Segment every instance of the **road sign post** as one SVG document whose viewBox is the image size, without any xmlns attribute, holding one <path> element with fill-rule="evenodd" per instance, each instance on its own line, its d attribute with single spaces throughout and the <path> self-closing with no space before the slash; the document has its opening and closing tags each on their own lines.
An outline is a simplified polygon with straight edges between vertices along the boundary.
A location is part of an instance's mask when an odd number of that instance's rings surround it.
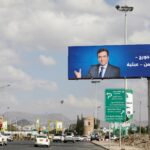
<svg viewBox="0 0 150 150">
<path fill-rule="evenodd" d="M 121 123 L 126 121 L 126 90 L 124 89 L 106 89 L 105 92 L 105 118 L 106 122 L 113 123 L 117 122 L 120 123 L 120 148 L 121 146 Z"/>
<path fill-rule="evenodd" d="M 125 89 L 106 89 L 105 92 L 105 118 L 106 122 L 114 123 L 115 122 L 122 123 L 120 122 L 125 122 L 126 118 L 126 96 Z"/>
</svg>

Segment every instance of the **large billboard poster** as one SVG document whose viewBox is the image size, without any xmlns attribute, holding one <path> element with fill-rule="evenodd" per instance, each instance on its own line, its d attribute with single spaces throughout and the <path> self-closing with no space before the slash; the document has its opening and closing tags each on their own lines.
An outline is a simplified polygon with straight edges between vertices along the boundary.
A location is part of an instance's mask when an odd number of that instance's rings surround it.
<svg viewBox="0 0 150 150">
<path fill-rule="evenodd" d="M 97 79 L 101 78 L 105 79 L 122 78 L 133 78 L 146 77 L 150 77 L 150 44 L 147 44 L 143 45 L 115 45 L 93 46 L 72 46 L 68 48 L 68 77 L 70 80 L 79 79 Z"/>
</svg>

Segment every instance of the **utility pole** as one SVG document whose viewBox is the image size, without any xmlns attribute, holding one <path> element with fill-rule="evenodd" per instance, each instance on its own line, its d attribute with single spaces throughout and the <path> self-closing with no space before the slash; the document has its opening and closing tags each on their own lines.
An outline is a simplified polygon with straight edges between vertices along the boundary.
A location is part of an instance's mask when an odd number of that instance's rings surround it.
<svg viewBox="0 0 150 150">
<path fill-rule="evenodd" d="M 98 108 L 97 101 L 98 101 L 97 98 L 98 100 L 97 96 L 98 98 L 97 93 L 97 84 L 101 82 L 97 80 L 92 80 L 91 83 L 95 84 L 95 96 L 96 102 L 95 106 L 96 104 L 95 109 L 95 124 L 97 124 L 97 120 L 98 118 L 97 111 L 98 111 L 97 108 Z"/>
<path fill-rule="evenodd" d="M 124 28 L 124 43 L 126 46 L 127 42 L 127 12 L 129 12 L 133 11 L 134 7 L 130 6 L 130 7 L 126 5 L 124 6 L 116 5 L 116 9 L 119 11 L 124 13 L 125 15 Z M 127 89 L 127 79 L 125 79 L 125 89 Z"/>
<path fill-rule="evenodd" d="M 150 78 L 148 78 L 148 127 L 149 139 L 150 141 Z"/>
<path fill-rule="evenodd" d="M 134 7 L 131 7 L 130 5 L 130 7 L 126 5 L 124 6 L 116 5 L 116 9 L 119 11 L 124 13 L 125 15 L 124 29 L 124 43 L 126 46 L 127 42 L 127 12 L 129 12 L 133 11 Z M 125 81 L 124 86 L 126 90 L 128 86 L 127 83 L 127 79 L 125 79 Z M 121 131 L 122 133 L 121 128 L 121 122 L 120 125 L 120 148 L 121 146 Z"/>
<path fill-rule="evenodd" d="M 139 106 L 139 128 L 140 138 L 141 136 L 141 105 L 142 103 L 140 99 Z"/>
</svg>

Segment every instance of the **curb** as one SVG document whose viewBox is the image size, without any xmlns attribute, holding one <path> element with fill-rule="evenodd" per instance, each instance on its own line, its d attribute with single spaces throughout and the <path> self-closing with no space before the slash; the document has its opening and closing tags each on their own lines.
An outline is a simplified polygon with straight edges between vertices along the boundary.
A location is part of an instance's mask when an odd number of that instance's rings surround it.
<svg viewBox="0 0 150 150">
<path fill-rule="evenodd" d="M 97 146 L 99 146 L 104 149 L 107 150 L 109 150 L 109 148 L 107 148 L 101 145 L 91 141 L 91 143 Z"/>
</svg>

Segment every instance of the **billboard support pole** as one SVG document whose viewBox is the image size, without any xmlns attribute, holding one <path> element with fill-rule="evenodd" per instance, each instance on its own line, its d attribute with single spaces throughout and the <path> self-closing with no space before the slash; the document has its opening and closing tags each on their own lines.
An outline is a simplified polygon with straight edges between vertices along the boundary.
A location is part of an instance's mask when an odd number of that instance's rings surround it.
<svg viewBox="0 0 150 150">
<path fill-rule="evenodd" d="M 127 12 L 129 12 L 133 11 L 133 7 L 126 6 L 128 5 L 122 6 L 116 5 L 116 9 L 121 12 L 124 12 L 125 14 L 124 28 L 124 43 L 126 46 L 127 42 Z M 125 89 L 127 89 L 127 79 L 125 79 Z"/>
<path fill-rule="evenodd" d="M 111 124 L 109 122 L 109 149 L 111 149 L 111 132 L 110 134 L 111 126 L 110 128 Z"/>
<path fill-rule="evenodd" d="M 98 113 L 96 112 L 98 112 L 97 108 L 98 106 L 97 105 L 98 101 L 97 103 L 98 98 L 96 97 L 98 97 L 97 92 L 97 84 L 101 82 L 97 80 L 92 80 L 91 83 L 95 84 L 95 96 L 96 102 L 95 106 L 96 104 L 95 108 L 95 112 L 94 110 L 95 116 L 95 123 L 97 126 L 98 120 Z"/>
<path fill-rule="evenodd" d="M 148 78 L 148 128 L 149 140 L 150 138 L 150 78 Z"/>
</svg>

